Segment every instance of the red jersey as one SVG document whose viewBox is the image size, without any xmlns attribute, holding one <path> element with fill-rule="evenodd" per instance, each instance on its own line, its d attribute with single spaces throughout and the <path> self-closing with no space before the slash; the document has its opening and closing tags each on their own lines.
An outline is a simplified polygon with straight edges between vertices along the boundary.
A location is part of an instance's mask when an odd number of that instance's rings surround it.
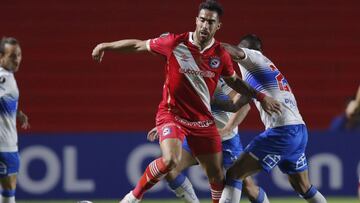
<svg viewBox="0 0 360 203">
<path fill-rule="evenodd" d="M 166 67 L 165 65 L 166 79 L 163 88 L 163 97 L 158 110 L 157 117 L 157 121 L 162 118 L 170 116 L 183 125 L 194 129 L 206 128 L 214 124 L 210 106 L 210 101 L 215 89 L 220 76 L 231 76 L 234 74 L 233 65 L 230 55 L 221 47 L 219 42 L 214 40 L 205 48 L 201 51 L 194 43 L 192 37 L 193 33 L 191 33 L 161 35 L 161 37 L 149 40 L 147 46 L 149 50 L 162 55 L 166 57 Z"/>
</svg>

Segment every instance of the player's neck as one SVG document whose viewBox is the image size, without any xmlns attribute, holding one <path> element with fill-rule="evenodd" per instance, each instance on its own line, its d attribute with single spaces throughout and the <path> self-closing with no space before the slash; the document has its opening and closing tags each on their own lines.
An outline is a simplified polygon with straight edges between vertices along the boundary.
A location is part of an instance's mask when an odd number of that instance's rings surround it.
<svg viewBox="0 0 360 203">
<path fill-rule="evenodd" d="M 194 45 L 196 45 L 200 50 L 201 51 L 202 51 L 212 43 L 213 39 L 214 38 L 211 38 L 208 40 L 202 43 L 198 40 L 198 38 L 196 34 L 196 32 L 193 32 L 192 38 L 194 43 Z"/>
</svg>

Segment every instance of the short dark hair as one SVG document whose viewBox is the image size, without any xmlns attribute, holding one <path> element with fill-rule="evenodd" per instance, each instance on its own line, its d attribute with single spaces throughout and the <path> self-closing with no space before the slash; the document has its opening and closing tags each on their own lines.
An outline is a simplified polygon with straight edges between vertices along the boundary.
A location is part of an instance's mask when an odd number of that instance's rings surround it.
<svg viewBox="0 0 360 203">
<path fill-rule="evenodd" d="M 223 15 L 224 11 L 222 5 L 215 0 L 207 0 L 203 2 L 199 5 L 199 13 L 202 9 L 206 9 L 208 10 L 217 12 L 218 16 L 221 17 Z"/>
<path fill-rule="evenodd" d="M 0 42 L 0 54 L 4 54 L 5 52 L 5 45 L 8 44 L 13 45 L 17 45 L 19 44 L 18 40 L 12 37 L 3 37 Z"/>
<path fill-rule="evenodd" d="M 245 36 L 241 38 L 240 43 L 244 41 L 246 41 L 248 43 L 248 47 L 245 48 L 247 48 L 257 50 L 262 52 L 263 46 L 261 39 L 256 35 L 254 34 L 249 34 L 245 35 Z"/>
</svg>

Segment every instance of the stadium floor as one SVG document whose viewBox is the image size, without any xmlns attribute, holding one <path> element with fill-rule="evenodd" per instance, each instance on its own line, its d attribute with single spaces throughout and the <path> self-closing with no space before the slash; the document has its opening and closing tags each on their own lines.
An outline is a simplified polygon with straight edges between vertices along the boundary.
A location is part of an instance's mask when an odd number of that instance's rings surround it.
<svg viewBox="0 0 360 203">
<path fill-rule="evenodd" d="M 19 203 L 75 203 L 78 201 L 76 200 L 63 200 L 65 201 L 58 200 L 54 201 L 46 200 L 33 200 L 29 201 L 25 200 L 20 200 L 16 202 Z M 305 201 L 301 199 L 297 198 L 270 198 L 270 202 L 273 203 L 304 203 Z M 328 198 L 328 203 L 359 203 L 359 200 L 355 198 Z M 166 200 L 147 200 L 141 201 L 144 203 L 182 203 L 182 201 L 177 200 L 173 199 L 170 199 Z M 96 203 L 118 203 L 119 200 L 94 200 L 91 202 Z M 205 203 L 209 203 L 212 201 L 208 200 L 203 200 L 201 202 Z M 243 203 L 247 202 L 248 201 L 242 200 Z"/>
</svg>

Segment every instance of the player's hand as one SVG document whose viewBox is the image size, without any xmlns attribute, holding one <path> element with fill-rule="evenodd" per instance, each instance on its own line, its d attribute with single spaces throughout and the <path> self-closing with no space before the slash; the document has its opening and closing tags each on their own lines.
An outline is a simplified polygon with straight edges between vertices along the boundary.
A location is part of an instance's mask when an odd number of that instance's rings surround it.
<svg viewBox="0 0 360 203">
<path fill-rule="evenodd" d="M 17 118 L 19 121 L 22 129 L 26 129 L 25 130 L 30 128 L 29 120 L 27 115 L 21 111 L 18 111 L 17 116 Z"/>
<path fill-rule="evenodd" d="M 273 113 L 275 113 L 279 115 L 281 115 L 281 106 L 280 102 L 279 102 L 271 97 L 267 96 L 266 95 L 262 101 L 261 100 L 261 105 L 265 112 L 270 115 Z"/>
<path fill-rule="evenodd" d="M 159 137 L 158 132 L 156 127 L 153 128 L 153 129 L 148 132 L 147 136 L 147 140 L 151 141 L 152 142 L 158 139 Z"/>
<path fill-rule="evenodd" d="M 94 60 L 100 63 L 101 62 L 104 55 L 103 45 L 102 44 L 98 44 L 93 50 L 92 52 L 92 56 Z"/>
</svg>

